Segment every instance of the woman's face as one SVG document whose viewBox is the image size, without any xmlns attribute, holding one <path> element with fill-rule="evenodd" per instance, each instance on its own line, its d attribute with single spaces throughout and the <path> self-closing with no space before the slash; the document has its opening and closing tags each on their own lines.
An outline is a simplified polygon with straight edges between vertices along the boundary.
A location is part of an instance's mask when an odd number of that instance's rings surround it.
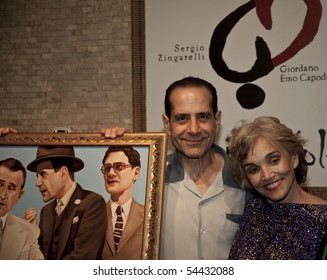
<svg viewBox="0 0 327 280">
<path fill-rule="evenodd" d="M 242 164 L 249 181 L 254 189 L 259 193 L 265 197 L 271 202 L 292 202 L 293 197 L 297 184 L 294 170 L 298 164 L 298 156 L 291 156 L 282 146 L 273 145 L 263 138 L 259 138 L 252 146 L 248 153 L 247 157 Z"/>
</svg>

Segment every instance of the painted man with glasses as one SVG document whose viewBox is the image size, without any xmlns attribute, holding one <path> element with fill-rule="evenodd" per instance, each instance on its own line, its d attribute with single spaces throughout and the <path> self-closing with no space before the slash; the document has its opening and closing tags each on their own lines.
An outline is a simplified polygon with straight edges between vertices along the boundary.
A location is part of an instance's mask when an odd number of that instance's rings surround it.
<svg viewBox="0 0 327 280">
<path fill-rule="evenodd" d="M 142 258 L 142 245 L 144 217 L 144 206 L 135 201 L 132 195 L 132 189 L 134 184 L 140 175 L 141 162 L 140 161 L 140 154 L 132 146 L 110 146 L 105 154 L 102 163 L 101 171 L 103 174 L 106 191 L 110 194 L 110 198 L 107 204 L 107 210 L 108 224 L 102 258 L 107 259 L 133 260 Z"/>
</svg>

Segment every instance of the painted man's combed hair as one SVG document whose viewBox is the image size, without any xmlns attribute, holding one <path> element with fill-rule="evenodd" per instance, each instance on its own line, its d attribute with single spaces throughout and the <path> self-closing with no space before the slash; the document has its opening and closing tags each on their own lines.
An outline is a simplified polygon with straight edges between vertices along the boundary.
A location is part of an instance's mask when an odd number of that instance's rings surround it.
<svg viewBox="0 0 327 280">
<path fill-rule="evenodd" d="M 11 171 L 13 172 L 22 171 L 23 175 L 23 180 L 22 184 L 21 189 L 23 189 L 25 184 L 26 178 L 26 170 L 24 166 L 19 160 L 12 158 L 8 158 L 0 161 L 0 166 L 4 166 L 5 167 Z"/>
<path fill-rule="evenodd" d="M 130 146 L 119 146 L 113 145 L 108 148 L 103 158 L 102 163 L 103 164 L 104 164 L 106 159 L 109 155 L 110 153 L 115 152 L 120 152 L 118 151 L 124 152 L 124 153 L 127 157 L 129 161 L 129 163 L 133 168 L 136 167 L 141 167 L 140 155 L 139 152 L 132 147 Z"/>
</svg>

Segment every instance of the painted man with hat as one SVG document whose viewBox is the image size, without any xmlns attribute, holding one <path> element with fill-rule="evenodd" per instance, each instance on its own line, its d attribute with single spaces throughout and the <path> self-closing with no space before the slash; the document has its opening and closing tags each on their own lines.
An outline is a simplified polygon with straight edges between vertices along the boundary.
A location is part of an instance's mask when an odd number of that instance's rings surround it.
<svg viewBox="0 0 327 280">
<path fill-rule="evenodd" d="M 39 224 L 40 230 L 39 245 L 46 259 L 69 259 L 82 260 L 101 259 L 101 255 L 107 226 L 106 209 L 105 201 L 100 195 L 82 188 L 74 179 L 74 172 L 80 171 L 84 166 L 83 161 L 75 156 L 74 150 L 72 146 L 41 146 L 37 149 L 36 158 L 27 167 L 28 170 L 35 172 L 37 176 L 37 180 L 35 184 L 38 187 L 44 202 L 49 202 L 41 211 Z"/>
</svg>

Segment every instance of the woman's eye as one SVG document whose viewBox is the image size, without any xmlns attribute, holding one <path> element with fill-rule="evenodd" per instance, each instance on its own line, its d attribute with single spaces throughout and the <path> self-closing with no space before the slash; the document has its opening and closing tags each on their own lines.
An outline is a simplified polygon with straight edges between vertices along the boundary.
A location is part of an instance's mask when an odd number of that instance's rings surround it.
<svg viewBox="0 0 327 280">
<path fill-rule="evenodd" d="M 272 158 L 270 162 L 273 166 L 274 165 L 278 164 L 278 163 L 280 159 L 279 157 L 274 157 L 276 158 Z"/>
<path fill-rule="evenodd" d="M 250 168 L 246 170 L 247 174 L 253 175 L 254 174 L 258 172 L 258 168 Z"/>
</svg>

